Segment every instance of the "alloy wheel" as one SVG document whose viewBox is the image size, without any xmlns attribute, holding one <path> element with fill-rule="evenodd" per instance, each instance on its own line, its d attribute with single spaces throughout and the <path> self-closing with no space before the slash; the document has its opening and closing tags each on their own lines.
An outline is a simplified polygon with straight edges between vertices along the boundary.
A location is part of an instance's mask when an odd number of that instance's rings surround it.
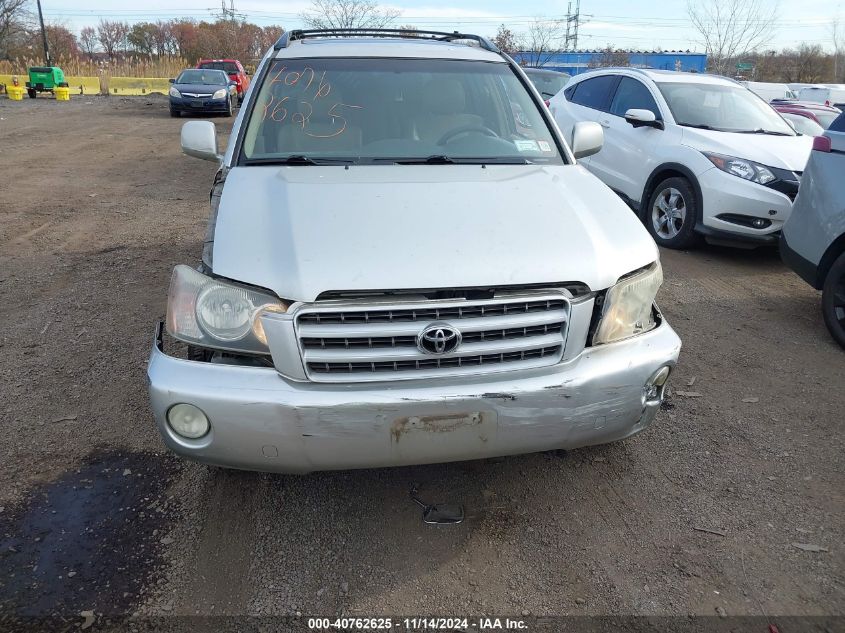
<svg viewBox="0 0 845 633">
<path fill-rule="evenodd" d="M 680 191 L 673 187 L 668 187 L 660 192 L 655 199 L 652 209 L 651 218 L 655 233 L 662 239 L 671 239 L 676 237 L 683 227 L 686 217 L 686 203 Z"/>
</svg>

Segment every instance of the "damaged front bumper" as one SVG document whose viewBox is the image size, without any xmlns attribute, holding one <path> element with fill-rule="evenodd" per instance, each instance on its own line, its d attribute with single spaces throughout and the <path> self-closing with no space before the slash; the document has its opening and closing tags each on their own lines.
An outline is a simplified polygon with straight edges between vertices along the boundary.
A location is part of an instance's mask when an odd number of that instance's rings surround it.
<svg viewBox="0 0 845 633">
<path fill-rule="evenodd" d="M 662 390 L 657 398 L 647 396 L 646 384 L 663 366 L 675 366 L 682 342 L 664 320 L 654 331 L 617 343 L 585 349 L 576 359 L 543 369 L 459 378 L 341 385 L 296 382 L 285 379 L 273 368 L 250 367 L 183 360 L 165 354 L 157 336 L 148 368 L 150 394 L 157 425 L 167 446 L 178 454 L 201 462 L 241 469 L 295 473 L 457 461 L 559 449 L 569 449 L 625 439 L 649 427 L 659 409 Z M 183 402 L 199 407 L 210 420 L 211 430 L 201 439 L 187 439 L 175 434 L 167 423 L 167 410 Z"/>
</svg>

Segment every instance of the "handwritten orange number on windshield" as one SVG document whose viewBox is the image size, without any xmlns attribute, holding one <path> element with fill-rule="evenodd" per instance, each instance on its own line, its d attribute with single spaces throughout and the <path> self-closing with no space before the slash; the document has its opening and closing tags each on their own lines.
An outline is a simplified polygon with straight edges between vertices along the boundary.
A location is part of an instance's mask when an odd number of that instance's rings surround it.
<svg viewBox="0 0 845 633">
<path fill-rule="evenodd" d="M 270 94 L 270 97 L 264 105 L 262 116 L 262 121 L 266 121 L 268 117 L 275 122 L 281 123 L 286 119 L 288 112 L 283 104 L 290 98 L 287 96 L 282 98 L 274 105 L 276 97 Z"/>
<path fill-rule="evenodd" d="M 354 109 L 363 109 L 362 106 L 339 103 L 335 103 L 330 109 L 328 113 L 332 120 L 332 123 L 336 125 L 341 120 L 341 126 L 338 130 L 331 134 L 324 135 L 312 134 L 303 128 L 306 135 L 315 138 L 332 138 L 340 135 L 347 129 L 347 122 L 345 118 L 337 112 L 337 107 L 344 107 Z"/>
</svg>

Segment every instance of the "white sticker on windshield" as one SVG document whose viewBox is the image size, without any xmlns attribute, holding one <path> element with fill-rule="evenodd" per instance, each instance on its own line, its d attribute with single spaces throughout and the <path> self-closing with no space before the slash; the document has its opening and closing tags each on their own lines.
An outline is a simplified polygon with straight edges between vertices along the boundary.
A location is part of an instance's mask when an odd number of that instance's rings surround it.
<svg viewBox="0 0 845 633">
<path fill-rule="evenodd" d="M 525 152 L 538 151 L 537 141 L 531 140 L 515 140 L 514 142 L 517 148 L 521 152 Z"/>
<path fill-rule="evenodd" d="M 706 92 L 705 95 L 703 105 L 710 108 L 717 108 L 720 106 L 721 98 L 721 94 L 717 92 Z"/>
<path fill-rule="evenodd" d="M 547 141 L 541 140 L 538 143 L 540 150 L 544 152 L 551 152 L 552 150 L 550 145 Z"/>
</svg>

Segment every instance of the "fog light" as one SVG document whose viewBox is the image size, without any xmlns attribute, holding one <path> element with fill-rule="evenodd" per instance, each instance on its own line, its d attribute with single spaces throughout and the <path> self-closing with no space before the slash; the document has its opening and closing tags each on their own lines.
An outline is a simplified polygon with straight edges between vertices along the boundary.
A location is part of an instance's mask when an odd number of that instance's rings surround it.
<svg viewBox="0 0 845 633">
<path fill-rule="evenodd" d="M 655 372 L 647 381 L 644 388 L 644 399 L 646 403 L 658 403 L 662 401 L 666 384 L 671 370 L 669 366 L 664 366 Z"/>
<path fill-rule="evenodd" d="M 202 437 L 207 434 L 210 428 L 210 424 L 205 414 L 197 407 L 190 404 L 183 403 L 172 406 L 167 413 L 167 422 L 171 429 L 178 435 L 190 439 L 197 439 Z"/>
<path fill-rule="evenodd" d="M 771 222 L 767 220 L 758 218 L 754 219 L 752 223 L 754 227 L 759 229 L 766 228 L 769 224 L 770 226 Z"/>
</svg>

